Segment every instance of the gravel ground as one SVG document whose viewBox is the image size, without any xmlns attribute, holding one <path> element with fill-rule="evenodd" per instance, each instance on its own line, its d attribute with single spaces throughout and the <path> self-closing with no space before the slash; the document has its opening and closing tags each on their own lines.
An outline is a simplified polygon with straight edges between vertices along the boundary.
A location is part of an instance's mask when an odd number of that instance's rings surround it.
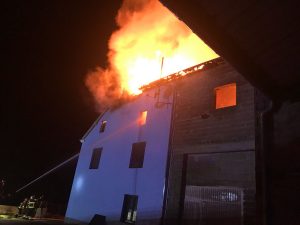
<svg viewBox="0 0 300 225">
<path fill-rule="evenodd" d="M 61 225 L 65 223 L 61 220 L 60 220 L 41 219 L 37 220 L 38 219 L 31 220 L 27 220 L 16 218 L 12 218 L 10 219 L 0 219 L 0 224 L 3 225 L 7 224 L 10 225 L 16 224 L 17 225 L 27 225 L 31 224 L 38 225 Z"/>
</svg>

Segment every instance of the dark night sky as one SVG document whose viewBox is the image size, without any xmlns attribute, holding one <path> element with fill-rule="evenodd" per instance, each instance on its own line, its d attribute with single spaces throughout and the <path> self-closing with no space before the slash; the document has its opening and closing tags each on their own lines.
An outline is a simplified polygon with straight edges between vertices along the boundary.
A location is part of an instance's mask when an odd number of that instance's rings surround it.
<svg viewBox="0 0 300 225">
<path fill-rule="evenodd" d="M 29 181 L 81 150 L 79 140 L 97 117 L 92 99 L 84 84 L 85 73 L 98 65 L 105 66 L 107 49 L 107 42 L 112 31 L 116 28 L 114 18 L 121 3 L 120 0 L 112 2 L 106 1 L 40 1 L 20 1 L 1 2 L 1 35 L 0 39 L 1 47 L 1 141 L 0 178 L 4 177 L 7 181 L 7 188 L 12 192 Z M 67 191 L 72 179 L 75 163 L 42 180 L 36 185 L 40 188 L 51 188 L 57 192 Z M 25 193 L 33 191 L 34 187 L 28 189 Z"/>
</svg>

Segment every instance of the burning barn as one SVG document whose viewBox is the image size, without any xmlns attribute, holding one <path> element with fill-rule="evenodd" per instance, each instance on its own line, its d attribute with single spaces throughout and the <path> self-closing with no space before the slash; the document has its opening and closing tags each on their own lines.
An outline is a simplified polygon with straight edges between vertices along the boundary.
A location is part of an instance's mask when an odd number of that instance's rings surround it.
<svg viewBox="0 0 300 225">
<path fill-rule="evenodd" d="M 135 224 L 177 224 L 180 220 L 184 224 L 252 224 L 255 217 L 255 118 L 256 106 L 260 98 L 257 92 L 243 77 L 220 57 L 163 78 L 142 87 L 143 93 L 119 107 L 108 110 L 101 115 L 82 139 L 82 146 L 74 179 L 66 216 L 70 220 L 89 222 L 96 213 L 106 218 L 108 224 L 130 223 Z"/>
<path fill-rule="evenodd" d="M 137 210 L 139 210 L 138 217 L 148 219 L 160 219 L 163 201 L 168 148 L 169 144 L 169 137 L 173 96 L 172 97 L 169 85 L 163 85 L 156 89 L 152 89 L 143 93 L 131 101 L 115 109 L 109 110 L 102 114 L 88 132 L 82 139 L 82 145 L 70 198 L 66 216 L 72 219 L 86 222 L 90 221 L 94 214 L 104 215 L 109 220 L 135 223 L 137 216 Z M 157 95 L 161 95 L 159 102 Z"/>
</svg>

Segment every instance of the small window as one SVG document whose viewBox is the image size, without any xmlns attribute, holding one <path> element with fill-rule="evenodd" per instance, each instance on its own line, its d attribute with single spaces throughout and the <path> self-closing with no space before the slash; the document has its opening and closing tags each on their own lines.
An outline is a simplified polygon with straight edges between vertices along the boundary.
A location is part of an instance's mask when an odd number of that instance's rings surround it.
<svg viewBox="0 0 300 225">
<path fill-rule="evenodd" d="M 100 133 L 104 132 L 106 127 L 107 121 L 102 121 L 100 128 L 99 132 L 100 130 Z"/>
<path fill-rule="evenodd" d="M 229 84 L 215 88 L 216 104 L 216 109 L 218 109 L 227 107 L 234 106 L 237 104 L 236 101 L 236 83 L 231 83 L 233 84 Z"/>
<path fill-rule="evenodd" d="M 101 155 L 103 148 L 97 148 L 93 150 L 93 152 L 90 163 L 90 167 L 88 168 L 93 169 L 98 169 L 101 156 Z"/>
<path fill-rule="evenodd" d="M 146 144 L 146 142 L 137 142 L 132 145 L 132 150 L 131 155 L 129 168 L 142 168 L 143 166 L 144 156 Z"/>
<path fill-rule="evenodd" d="M 142 126 L 146 124 L 147 116 L 147 111 L 144 111 L 140 113 L 139 120 L 138 122 L 140 126 Z"/>
<path fill-rule="evenodd" d="M 137 208 L 138 198 L 139 197 L 135 195 L 131 195 L 125 194 L 123 204 L 121 217 L 120 221 L 126 223 L 135 224 L 136 220 Z"/>
</svg>

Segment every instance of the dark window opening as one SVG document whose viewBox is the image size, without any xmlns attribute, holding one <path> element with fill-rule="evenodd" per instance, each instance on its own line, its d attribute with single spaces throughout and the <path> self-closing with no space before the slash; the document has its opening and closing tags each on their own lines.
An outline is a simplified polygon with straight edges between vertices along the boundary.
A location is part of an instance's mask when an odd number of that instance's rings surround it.
<svg viewBox="0 0 300 225">
<path fill-rule="evenodd" d="M 90 167 L 88 168 L 93 169 L 98 169 L 101 156 L 101 155 L 103 148 L 97 148 L 93 150 L 93 152 L 90 163 Z"/>
<path fill-rule="evenodd" d="M 215 88 L 216 104 L 216 109 L 218 109 L 227 107 L 234 106 L 237 104 L 236 99 L 236 83 L 232 83 L 230 84 L 229 84 Z"/>
<path fill-rule="evenodd" d="M 107 121 L 102 121 L 100 128 L 100 133 L 104 132 L 106 127 Z"/>
<path fill-rule="evenodd" d="M 132 150 L 131 155 L 129 168 L 141 168 L 143 167 L 144 157 L 145 150 L 146 146 L 146 142 L 136 142 L 138 143 L 133 143 L 132 148 Z"/>
<path fill-rule="evenodd" d="M 120 221 L 126 223 L 135 224 L 136 220 L 137 208 L 138 198 L 139 197 L 135 195 L 131 195 L 125 194 L 123 204 L 121 217 Z"/>
</svg>

